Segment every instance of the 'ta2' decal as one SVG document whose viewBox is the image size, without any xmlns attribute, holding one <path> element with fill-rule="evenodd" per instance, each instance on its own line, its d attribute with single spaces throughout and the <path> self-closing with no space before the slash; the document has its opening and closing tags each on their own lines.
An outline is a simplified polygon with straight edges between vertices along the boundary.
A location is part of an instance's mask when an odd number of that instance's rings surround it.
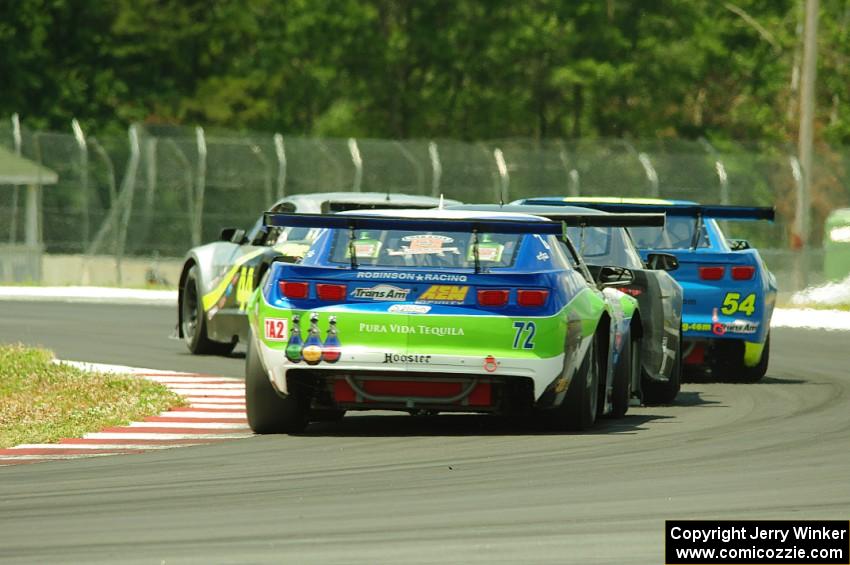
<svg viewBox="0 0 850 565">
<path fill-rule="evenodd" d="M 534 349 L 534 342 L 533 342 L 536 331 L 536 326 L 534 322 L 530 321 L 517 321 L 512 324 L 516 331 L 513 343 L 513 349 Z"/>
</svg>

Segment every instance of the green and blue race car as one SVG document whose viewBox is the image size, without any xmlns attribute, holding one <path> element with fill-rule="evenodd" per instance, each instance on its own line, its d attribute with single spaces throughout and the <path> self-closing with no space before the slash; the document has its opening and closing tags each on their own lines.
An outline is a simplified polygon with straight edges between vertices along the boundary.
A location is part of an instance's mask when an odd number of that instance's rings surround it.
<svg viewBox="0 0 850 565">
<path fill-rule="evenodd" d="M 256 433 L 296 432 L 310 421 L 338 417 L 348 410 L 384 409 L 420 412 L 538 413 L 552 428 L 580 430 L 590 427 L 599 415 L 623 416 L 629 406 L 629 385 L 640 366 L 631 344 L 641 323 L 637 300 L 613 288 L 630 282 L 634 274 L 622 267 L 603 266 L 596 283 L 564 233 L 567 225 L 623 225 L 625 215 L 564 216 L 558 223 L 528 214 L 439 210 L 396 210 L 324 215 L 266 214 L 267 226 L 323 229 L 299 263 L 273 262 L 247 308 L 252 335 L 246 361 L 246 405 L 249 424 Z M 663 225 L 664 216 L 658 213 L 655 225 Z"/>
</svg>

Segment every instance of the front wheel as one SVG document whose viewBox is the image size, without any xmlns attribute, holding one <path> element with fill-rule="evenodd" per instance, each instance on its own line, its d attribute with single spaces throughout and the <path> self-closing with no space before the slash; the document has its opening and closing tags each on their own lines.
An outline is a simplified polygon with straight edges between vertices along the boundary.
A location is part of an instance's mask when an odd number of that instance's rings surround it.
<svg viewBox="0 0 850 565">
<path fill-rule="evenodd" d="M 245 388 L 246 410 L 249 426 L 256 433 L 261 434 L 284 433 L 294 433 L 303 431 L 308 422 L 308 411 L 303 402 L 293 393 L 284 398 L 280 397 L 273 387 L 259 357 L 254 340 L 250 339 L 246 359 Z"/>
</svg>

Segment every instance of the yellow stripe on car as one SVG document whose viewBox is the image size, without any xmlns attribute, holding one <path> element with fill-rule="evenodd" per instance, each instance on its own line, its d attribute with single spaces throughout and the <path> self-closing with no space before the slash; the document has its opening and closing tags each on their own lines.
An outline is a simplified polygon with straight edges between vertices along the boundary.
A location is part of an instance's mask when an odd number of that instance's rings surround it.
<svg viewBox="0 0 850 565">
<path fill-rule="evenodd" d="M 214 290 L 204 295 L 202 300 L 203 308 L 205 312 L 212 308 L 226 291 L 228 286 L 242 265 L 251 259 L 267 251 L 266 247 L 249 252 L 240 257 L 221 279 L 219 283 Z"/>
</svg>

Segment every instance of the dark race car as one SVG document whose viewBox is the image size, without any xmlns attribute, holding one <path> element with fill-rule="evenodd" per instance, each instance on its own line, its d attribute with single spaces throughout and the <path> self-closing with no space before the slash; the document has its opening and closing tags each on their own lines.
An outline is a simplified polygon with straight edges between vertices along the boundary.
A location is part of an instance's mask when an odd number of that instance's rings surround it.
<svg viewBox="0 0 850 565">
<path fill-rule="evenodd" d="M 621 291 L 638 299 L 641 314 L 640 379 L 633 383 L 633 393 L 649 404 L 672 402 L 680 390 L 682 358 L 682 340 L 681 325 L 683 301 L 683 287 L 666 271 L 673 271 L 679 266 L 675 256 L 662 253 L 651 254 L 648 259 L 649 266 L 645 264 L 625 227 L 583 226 L 572 224 L 567 230 L 567 234 L 583 257 L 591 273 L 598 280 L 602 265 L 615 265 L 628 268 L 635 274 L 633 282 L 616 287 Z M 555 220 L 563 216 L 607 214 L 601 211 L 577 206 L 514 205 L 505 206 L 489 205 L 463 205 L 450 207 L 450 209 L 481 209 L 534 214 Z M 642 229 L 639 217 L 628 222 L 629 229 Z M 647 222 L 642 227 L 649 227 Z"/>
</svg>

